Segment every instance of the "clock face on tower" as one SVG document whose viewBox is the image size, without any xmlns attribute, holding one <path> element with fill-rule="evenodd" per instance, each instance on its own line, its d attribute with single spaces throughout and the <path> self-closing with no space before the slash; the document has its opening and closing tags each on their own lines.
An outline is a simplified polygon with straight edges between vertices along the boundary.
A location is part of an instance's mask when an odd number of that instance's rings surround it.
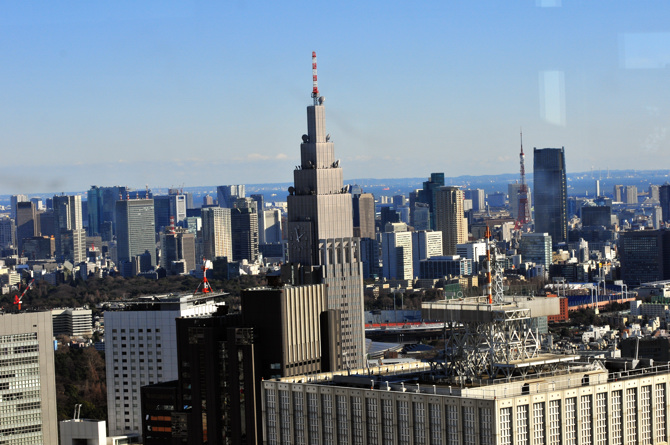
<svg viewBox="0 0 670 445">
<path fill-rule="evenodd" d="M 311 247 L 312 243 L 311 230 L 311 222 L 294 222 L 292 224 L 293 228 L 289 235 L 289 241 L 291 242 L 293 250 L 297 253 L 301 260 L 305 261 L 311 257 Z"/>
</svg>

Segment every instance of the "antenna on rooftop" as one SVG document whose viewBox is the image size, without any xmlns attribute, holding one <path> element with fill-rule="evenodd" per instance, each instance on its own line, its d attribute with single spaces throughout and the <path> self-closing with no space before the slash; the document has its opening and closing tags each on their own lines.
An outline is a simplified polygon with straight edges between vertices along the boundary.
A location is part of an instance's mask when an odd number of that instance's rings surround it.
<svg viewBox="0 0 670 445">
<path fill-rule="evenodd" d="M 313 85 L 313 90 L 311 96 L 314 101 L 314 105 L 318 105 L 319 98 L 319 94 L 317 78 L 317 62 L 316 53 L 314 50 L 312 53 L 312 63 Z"/>
</svg>

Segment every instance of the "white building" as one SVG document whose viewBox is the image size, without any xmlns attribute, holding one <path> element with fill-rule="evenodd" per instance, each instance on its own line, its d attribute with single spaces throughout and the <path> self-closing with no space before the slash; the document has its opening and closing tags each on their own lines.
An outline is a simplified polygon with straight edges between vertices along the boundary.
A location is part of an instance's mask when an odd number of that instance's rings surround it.
<svg viewBox="0 0 670 445">
<path fill-rule="evenodd" d="M 443 255 L 442 236 L 442 232 L 438 231 L 416 231 L 412 233 L 412 244 L 413 252 L 412 256 L 413 260 L 413 276 L 418 278 L 420 269 L 420 261 L 433 257 L 441 256 Z"/>
<path fill-rule="evenodd" d="M 207 297 L 196 297 L 189 294 L 177 296 L 173 295 L 145 297 L 126 304 L 124 308 L 105 312 L 105 349 L 109 434 L 113 436 L 141 432 L 141 421 L 140 386 L 177 379 L 178 370 L 176 332 L 175 318 L 209 314 L 215 312 L 217 306 L 211 300 L 223 294 L 211 294 Z"/>
<path fill-rule="evenodd" d="M 413 280 L 412 233 L 405 231 L 403 232 L 388 232 L 382 233 L 382 252 L 383 276 L 388 279 L 399 280 Z"/>
<path fill-rule="evenodd" d="M 55 309 L 51 311 L 53 323 L 53 334 L 58 335 L 62 334 L 70 336 L 75 336 L 92 335 L 93 329 L 92 310 L 81 308 L 62 308 L 60 309 Z"/>
<path fill-rule="evenodd" d="M 0 444 L 50 445 L 58 443 L 58 427 L 57 423 L 54 351 L 51 314 L 47 311 L 15 314 L 0 314 Z"/>
<path fill-rule="evenodd" d="M 486 242 L 469 242 L 467 243 L 462 243 L 457 245 L 457 254 L 462 258 L 466 258 L 472 260 L 473 268 L 473 272 L 477 273 L 479 269 L 479 262 L 481 257 L 486 257 Z"/>
</svg>

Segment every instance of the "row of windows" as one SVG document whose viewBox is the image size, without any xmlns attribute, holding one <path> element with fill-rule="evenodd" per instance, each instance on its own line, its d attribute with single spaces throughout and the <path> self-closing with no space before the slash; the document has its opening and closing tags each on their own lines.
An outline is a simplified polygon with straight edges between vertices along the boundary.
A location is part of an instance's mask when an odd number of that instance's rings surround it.
<svg viewBox="0 0 670 445">
<path fill-rule="evenodd" d="M 21 366 L 28 365 L 38 364 L 39 360 L 39 356 L 27 356 L 29 357 L 23 356 L 25 357 L 21 357 L 5 359 L 0 360 L 0 367 L 17 367 Z"/>
<path fill-rule="evenodd" d="M 24 341 L 37 340 L 37 332 L 33 333 L 17 334 L 4 335 L 0 336 L 0 343 L 14 343 Z"/>
<path fill-rule="evenodd" d="M 144 330 L 145 329 L 141 328 L 137 330 L 140 333 L 144 332 Z M 126 333 L 126 329 L 125 328 L 120 330 L 121 333 Z M 135 332 L 135 329 L 129 329 L 130 334 Z M 153 331 L 151 330 L 153 329 L 149 328 L 145 330 L 149 333 Z M 155 331 L 155 332 L 159 333 L 160 332 L 160 328 L 156 328 Z M 117 333 L 117 329 L 112 329 L 113 334 L 114 333 Z"/>
</svg>

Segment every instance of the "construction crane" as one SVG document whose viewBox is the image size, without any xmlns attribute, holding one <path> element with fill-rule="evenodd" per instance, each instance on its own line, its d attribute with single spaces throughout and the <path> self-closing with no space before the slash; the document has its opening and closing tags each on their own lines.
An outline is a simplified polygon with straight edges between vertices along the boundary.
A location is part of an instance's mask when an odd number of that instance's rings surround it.
<svg viewBox="0 0 670 445">
<path fill-rule="evenodd" d="M 17 305 L 18 311 L 20 311 L 21 310 L 22 300 L 27 291 L 29 290 L 34 282 L 33 278 L 29 283 L 26 288 L 23 292 L 20 297 L 17 295 L 15 295 L 14 304 Z"/>
</svg>

